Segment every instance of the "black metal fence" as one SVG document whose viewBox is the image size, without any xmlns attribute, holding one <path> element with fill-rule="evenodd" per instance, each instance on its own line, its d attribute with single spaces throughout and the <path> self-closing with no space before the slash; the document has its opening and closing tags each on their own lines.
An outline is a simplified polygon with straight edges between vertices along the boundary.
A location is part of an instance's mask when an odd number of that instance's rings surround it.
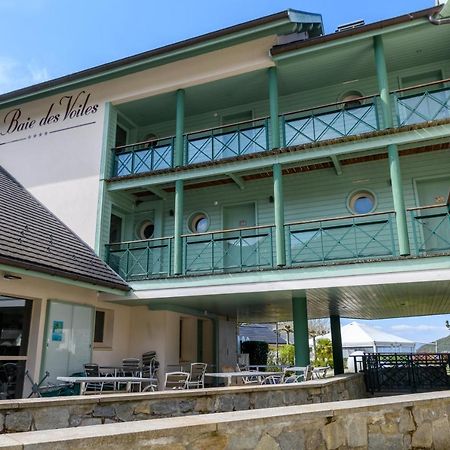
<svg viewBox="0 0 450 450">
<path fill-rule="evenodd" d="M 379 392 L 408 391 L 412 392 L 423 391 L 429 391 L 450 388 L 449 365 L 449 353 L 419 354 L 410 354 L 366 353 L 365 355 L 353 356 L 355 371 L 364 373 L 366 387 L 367 391 L 372 393 Z"/>
</svg>

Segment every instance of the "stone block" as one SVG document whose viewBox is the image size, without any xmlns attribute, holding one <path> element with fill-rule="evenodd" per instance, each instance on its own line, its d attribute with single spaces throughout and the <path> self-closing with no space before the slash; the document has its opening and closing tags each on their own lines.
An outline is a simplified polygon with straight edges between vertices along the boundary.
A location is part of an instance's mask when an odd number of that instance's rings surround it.
<svg viewBox="0 0 450 450">
<path fill-rule="evenodd" d="M 346 423 L 347 445 L 350 447 L 367 447 L 368 441 L 367 422 L 365 416 L 359 415 L 353 415 L 347 416 Z"/>
<path fill-rule="evenodd" d="M 152 410 L 151 409 L 150 403 L 146 402 L 140 402 L 136 405 L 135 406 L 133 411 L 133 415 L 150 415 Z"/>
<path fill-rule="evenodd" d="M 69 410 L 64 407 L 46 407 L 48 408 L 37 409 L 33 411 L 34 425 L 36 430 L 43 430 L 63 428 L 67 428 L 69 425 Z"/>
<path fill-rule="evenodd" d="M 324 426 L 322 430 L 323 438 L 326 444 L 326 448 L 329 450 L 333 450 L 345 445 L 345 440 L 343 431 L 337 422 L 333 421 Z"/>
<path fill-rule="evenodd" d="M 178 411 L 178 401 L 170 400 L 162 400 L 155 402 L 151 404 L 151 411 L 152 415 L 160 417 L 176 415 Z"/>
<path fill-rule="evenodd" d="M 114 417 L 116 416 L 116 412 L 114 406 L 110 406 L 96 405 L 92 414 L 93 417 L 108 418 Z"/>
<path fill-rule="evenodd" d="M 227 448 L 229 440 L 228 436 L 225 434 L 212 432 L 214 433 L 206 433 L 202 434 L 189 445 L 189 450 L 209 450 L 213 449 L 221 450 Z M 171 450 L 174 447 L 170 447 Z"/>
<path fill-rule="evenodd" d="M 250 409 L 250 398 L 248 394 L 242 394 L 240 395 L 234 395 L 233 398 L 233 410 L 237 411 L 248 410 Z"/>
<path fill-rule="evenodd" d="M 133 416 L 134 410 L 134 405 L 129 402 L 125 403 L 116 403 L 113 405 L 116 412 L 116 417 L 121 421 L 125 422 L 134 420 Z"/>
<path fill-rule="evenodd" d="M 179 403 L 179 411 L 183 414 L 193 413 L 195 409 L 195 399 L 184 399 L 186 400 L 181 400 Z"/>
<path fill-rule="evenodd" d="M 264 434 L 260 440 L 255 448 L 255 450 L 273 450 L 280 449 L 280 447 L 273 437 L 268 434 Z"/>
<path fill-rule="evenodd" d="M 100 418 L 96 418 L 86 417 L 88 418 L 83 418 L 81 421 L 80 426 L 86 426 L 97 425 L 102 424 L 102 419 Z"/>
<path fill-rule="evenodd" d="M 28 411 L 18 411 L 16 412 L 10 412 L 6 415 L 5 420 L 5 430 L 8 432 L 23 432 L 31 430 L 32 418 L 32 414 Z"/>
<path fill-rule="evenodd" d="M 305 435 L 303 430 L 298 431 L 283 431 L 277 438 L 278 445 L 281 450 L 293 450 L 291 449 L 300 450 L 305 450 Z M 317 448 L 315 447 L 307 447 L 310 448 Z"/>
<path fill-rule="evenodd" d="M 450 429 L 449 422 L 447 417 L 443 417 L 439 419 L 432 422 L 432 435 L 433 445 L 434 449 L 439 450 L 446 450 L 450 449 Z"/>
<path fill-rule="evenodd" d="M 412 436 L 412 446 L 415 448 L 419 448 L 424 449 L 432 447 L 432 437 L 433 439 L 432 430 L 432 426 L 430 422 L 423 422 L 419 424 L 416 430 Z"/>
<path fill-rule="evenodd" d="M 399 419 L 399 432 L 403 434 L 413 431 L 416 429 L 415 423 L 411 412 L 408 408 L 402 411 L 402 412 Z"/>
</svg>

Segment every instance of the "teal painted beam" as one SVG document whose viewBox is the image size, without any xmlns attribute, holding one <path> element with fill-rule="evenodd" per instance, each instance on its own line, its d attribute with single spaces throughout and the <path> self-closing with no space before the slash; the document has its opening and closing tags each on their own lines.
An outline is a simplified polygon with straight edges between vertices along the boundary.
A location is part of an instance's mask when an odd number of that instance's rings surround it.
<svg viewBox="0 0 450 450">
<path fill-rule="evenodd" d="M 333 163 L 335 170 L 335 171 L 338 176 L 342 175 L 342 167 L 340 163 L 339 159 L 337 155 L 333 155 L 330 157 Z"/>
<path fill-rule="evenodd" d="M 277 266 L 286 266 L 286 261 L 285 235 L 284 226 L 284 207 L 283 184 L 283 178 L 281 164 L 274 164 L 273 169 L 274 206 L 275 225 L 276 259 Z"/>
<path fill-rule="evenodd" d="M 184 131 L 185 109 L 185 91 L 181 89 L 176 92 L 176 129 L 174 151 L 174 167 L 179 167 L 184 165 Z"/>
<path fill-rule="evenodd" d="M 224 176 L 230 173 L 236 174 L 248 171 L 266 169 L 274 164 L 279 163 L 283 165 L 307 162 L 320 159 L 329 159 L 333 154 L 342 156 L 354 153 L 367 152 L 384 149 L 390 144 L 400 145 L 404 148 L 413 148 L 418 142 L 422 145 L 427 145 L 431 142 L 438 139 L 447 139 L 450 134 L 450 123 L 391 134 L 360 140 L 355 140 L 329 145 L 317 145 L 317 147 L 296 152 L 289 152 L 246 160 L 212 165 L 203 167 L 146 176 L 142 176 L 132 179 L 117 180 L 108 184 L 108 191 L 121 191 L 127 189 L 136 189 L 148 186 L 174 182 L 179 179 L 186 180 L 192 180 L 207 177 Z"/>
<path fill-rule="evenodd" d="M 389 88 L 388 75 L 385 57 L 383 39 L 381 35 L 378 35 L 373 37 L 373 43 L 375 59 L 376 71 L 380 96 L 380 101 L 382 109 L 384 128 L 392 128 L 394 124 L 393 120 L 391 100 Z"/>
<path fill-rule="evenodd" d="M 203 362 L 203 320 L 199 319 L 197 321 L 197 361 Z"/>
<path fill-rule="evenodd" d="M 270 109 L 271 139 L 271 149 L 278 148 L 281 146 L 280 141 L 279 110 L 278 87 L 277 67 L 271 67 L 268 69 L 269 89 L 269 103 Z"/>
<path fill-rule="evenodd" d="M 398 149 L 396 145 L 388 145 L 388 153 L 390 173 L 391 185 L 394 207 L 396 214 L 396 223 L 398 238 L 400 255 L 410 255 L 410 246 L 408 234 L 406 211 L 405 206 L 400 163 Z"/>
<path fill-rule="evenodd" d="M 149 186 L 148 191 L 155 195 L 161 199 L 166 201 L 168 197 L 166 192 L 162 189 L 155 187 L 150 187 Z"/>
<path fill-rule="evenodd" d="M 183 228 L 184 204 L 184 182 L 181 180 L 177 180 L 175 183 L 175 195 L 174 228 L 174 274 L 178 275 L 182 274 L 183 268 L 183 244 L 182 240 Z"/>
<path fill-rule="evenodd" d="M 233 180 L 236 185 L 241 189 L 239 190 L 244 190 L 245 188 L 245 180 L 241 177 L 235 174 L 231 173 L 227 173 L 226 175 Z"/>
<path fill-rule="evenodd" d="M 343 355 L 342 342 L 340 321 L 340 317 L 336 315 L 330 315 L 330 323 L 332 344 L 332 348 L 334 368 L 334 374 L 336 375 L 344 373 L 344 366 Z"/>
<path fill-rule="evenodd" d="M 297 297 L 292 299 L 292 308 L 293 316 L 294 334 L 295 356 L 295 365 L 299 367 L 303 367 L 310 364 L 309 338 L 308 327 L 307 302 L 306 297 Z"/>
</svg>

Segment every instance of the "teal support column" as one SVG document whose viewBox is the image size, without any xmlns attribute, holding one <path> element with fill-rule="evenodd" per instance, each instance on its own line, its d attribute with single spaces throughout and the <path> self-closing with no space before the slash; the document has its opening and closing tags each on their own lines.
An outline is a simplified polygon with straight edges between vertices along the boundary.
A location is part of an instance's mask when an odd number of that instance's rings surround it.
<svg viewBox="0 0 450 450">
<path fill-rule="evenodd" d="M 388 152 L 390 175 L 393 198 L 394 208 L 396 215 L 396 223 L 400 255 L 410 255 L 410 249 L 405 205 L 404 198 L 402 180 L 398 150 L 397 145 L 392 144 L 388 146 Z M 389 90 L 388 76 L 383 44 L 382 35 L 374 36 L 374 47 L 376 70 L 384 123 L 384 128 L 390 128 L 394 126 L 391 101 Z"/>
<path fill-rule="evenodd" d="M 277 266 L 286 266 L 285 234 L 284 227 L 284 208 L 283 185 L 283 178 L 281 164 L 278 163 L 273 165 L 274 202 L 275 229 L 276 255 L 276 262 Z"/>
<path fill-rule="evenodd" d="M 174 274 L 177 275 L 182 274 L 183 268 L 183 244 L 181 235 L 183 234 L 183 219 L 184 197 L 184 184 L 183 180 L 177 180 L 175 183 L 175 200 L 174 223 Z"/>
<path fill-rule="evenodd" d="M 340 321 L 340 317 L 336 315 L 332 315 L 330 318 L 330 325 L 331 331 L 332 347 L 334 367 L 334 374 L 336 375 L 344 373 L 344 365 L 343 358 L 342 343 Z"/>
<path fill-rule="evenodd" d="M 294 327 L 295 362 L 295 366 L 303 367 L 310 364 L 309 338 L 308 327 L 307 304 L 306 296 L 303 297 L 292 298 L 293 323 Z"/>
<path fill-rule="evenodd" d="M 182 274 L 183 268 L 183 244 L 181 235 L 183 234 L 184 199 L 184 182 L 181 180 L 176 180 L 175 185 L 174 237 L 174 274 L 177 275 Z M 174 149 L 174 167 L 178 167 L 184 165 L 184 126 L 185 104 L 185 95 L 184 90 L 181 89 L 176 92 L 176 129 Z"/>
<path fill-rule="evenodd" d="M 185 92 L 182 88 L 176 92 L 176 126 L 174 156 L 174 167 L 178 167 L 184 165 L 185 160 L 184 153 L 184 129 L 185 107 Z"/>
<path fill-rule="evenodd" d="M 275 148 L 279 148 L 281 145 L 280 136 L 279 115 L 278 94 L 278 90 L 277 67 L 272 67 L 268 69 L 269 85 L 269 97 L 270 113 L 271 145 L 271 149 Z"/>
</svg>

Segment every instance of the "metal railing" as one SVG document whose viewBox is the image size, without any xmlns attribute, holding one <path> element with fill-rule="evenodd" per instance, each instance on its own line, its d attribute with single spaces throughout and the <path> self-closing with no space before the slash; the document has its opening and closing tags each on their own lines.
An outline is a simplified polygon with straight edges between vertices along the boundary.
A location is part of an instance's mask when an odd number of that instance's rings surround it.
<svg viewBox="0 0 450 450">
<path fill-rule="evenodd" d="M 186 134 L 185 136 L 186 152 L 186 164 L 194 164 L 208 162 L 250 154 L 265 151 L 269 148 L 268 137 L 268 122 L 267 118 L 260 118 L 222 126 Z"/>
<path fill-rule="evenodd" d="M 369 96 L 352 99 L 353 106 L 350 106 L 348 101 L 327 104 L 282 114 L 283 141 L 284 146 L 300 145 L 331 139 L 335 139 L 375 131 L 379 129 L 376 102 L 377 96 Z M 359 103 L 359 105 L 354 105 L 354 103 Z"/>
<path fill-rule="evenodd" d="M 183 235 L 184 249 L 184 270 L 185 274 L 206 273 L 213 274 L 218 272 L 233 271 L 243 271 L 274 267 L 274 253 L 273 230 L 274 226 L 269 225 L 217 231 L 205 233 Z"/>
<path fill-rule="evenodd" d="M 450 82 L 450 78 L 393 91 L 393 95 L 396 103 L 398 126 L 402 126 L 437 120 L 450 118 L 450 88 L 442 86 L 446 83 Z M 403 94 L 419 90 L 420 88 L 421 93 L 413 93 L 405 95 Z"/>
<path fill-rule="evenodd" d="M 450 379 L 448 375 L 449 363 L 449 354 L 445 353 L 422 353 L 418 354 L 410 353 L 368 353 L 358 356 L 353 356 L 355 362 L 354 366 L 357 370 L 364 373 L 366 388 L 368 392 L 404 391 L 416 392 L 418 390 L 434 390 L 443 388 L 448 389 L 450 386 Z"/>
<path fill-rule="evenodd" d="M 107 244 L 107 262 L 122 278 L 128 281 L 142 280 L 152 278 L 166 277 L 172 275 L 172 251 L 173 237 L 164 237 L 151 239 Z"/>
<path fill-rule="evenodd" d="M 450 252 L 450 209 L 449 205 L 443 204 L 439 204 L 407 209 L 409 210 L 412 225 L 414 248 L 417 255 L 429 254 L 446 252 Z"/>
<path fill-rule="evenodd" d="M 396 255 L 395 237 L 394 232 L 395 214 L 394 211 L 338 217 L 289 223 L 285 225 L 287 239 L 288 265 L 298 265 L 331 261 L 374 258 L 392 256 Z"/>
<path fill-rule="evenodd" d="M 166 169 L 173 167 L 174 136 L 169 137 L 156 140 L 142 142 L 114 148 L 112 149 L 114 153 L 114 163 L 112 176 L 119 177 L 136 174 Z"/>
</svg>

